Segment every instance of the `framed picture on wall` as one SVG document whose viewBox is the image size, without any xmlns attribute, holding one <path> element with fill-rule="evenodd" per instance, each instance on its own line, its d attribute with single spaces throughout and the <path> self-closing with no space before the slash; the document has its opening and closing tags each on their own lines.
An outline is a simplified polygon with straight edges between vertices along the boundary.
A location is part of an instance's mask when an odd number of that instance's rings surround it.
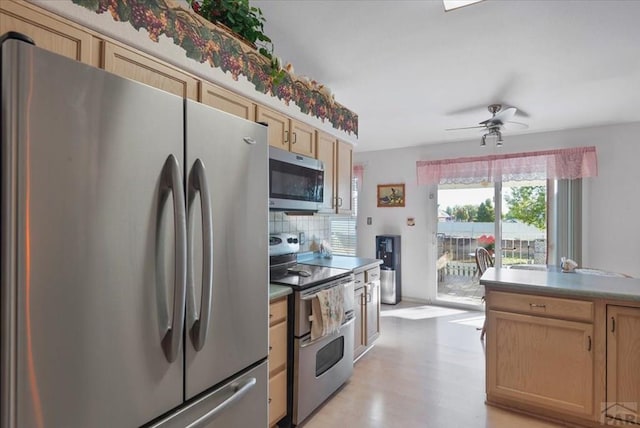
<svg viewBox="0 0 640 428">
<path fill-rule="evenodd" d="M 401 184 L 383 184 L 377 186 L 377 207 L 405 207 L 405 187 L 404 183 Z"/>
</svg>

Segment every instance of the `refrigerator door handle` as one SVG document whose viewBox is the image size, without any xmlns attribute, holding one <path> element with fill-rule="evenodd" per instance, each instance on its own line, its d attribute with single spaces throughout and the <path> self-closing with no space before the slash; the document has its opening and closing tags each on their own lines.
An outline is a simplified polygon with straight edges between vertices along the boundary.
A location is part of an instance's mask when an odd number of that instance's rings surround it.
<svg viewBox="0 0 640 428">
<path fill-rule="evenodd" d="M 186 292 L 187 237 L 186 226 L 186 213 L 184 195 L 179 164 L 174 155 L 169 155 L 163 167 L 160 182 L 159 213 L 161 213 L 167 198 L 172 195 L 174 215 L 175 253 L 175 267 L 173 305 L 172 318 L 161 341 L 163 351 L 168 362 L 174 362 L 178 357 L 184 324 Z M 157 247 L 155 251 L 161 251 Z"/>
<path fill-rule="evenodd" d="M 222 413 L 227 408 L 239 400 L 251 390 L 256 384 L 257 380 L 254 376 L 235 385 L 231 385 L 233 392 L 231 396 L 223 401 L 222 403 L 185 427 L 186 428 L 200 428 L 204 427 L 212 420 Z"/>
<path fill-rule="evenodd" d="M 203 347 L 206 340 L 210 317 L 213 282 L 213 232 L 211 199 L 204 165 L 201 159 L 196 159 L 189 175 L 188 196 L 188 209 L 191 219 L 191 208 L 197 194 L 200 194 L 202 221 L 202 242 L 203 254 L 201 303 L 199 313 L 195 309 L 195 294 L 193 256 L 189 254 L 189 262 L 188 283 L 190 298 L 190 307 L 192 308 L 193 318 L 189 333 L 194 349 L 199 352 Z M 189 245 L 190 252 L 193 245 Z"/>
</svg>

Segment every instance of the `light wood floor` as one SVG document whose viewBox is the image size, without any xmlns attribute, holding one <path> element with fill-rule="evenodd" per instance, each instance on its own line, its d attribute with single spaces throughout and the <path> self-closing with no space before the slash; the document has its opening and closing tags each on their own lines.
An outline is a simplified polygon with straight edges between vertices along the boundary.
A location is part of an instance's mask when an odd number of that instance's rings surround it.
<svg viewBox="0 0 640 428">
<path fill-rule="evenodd" d="M 356 363 L 353 377 L 301 426 L 307 428 L 345 427 L 352 428 L 411 428 L 415 427 L 456 428 L 508 427 L 529 428 L 558 427 L 559 426 L 485 405 L 484 382 L 485 363 L 483 343 L 479 339 L 478 325 L 482 325 L 483 313 L 401 303 L 395 306 L 383 305 L 382 333 L 375 346 Z"/>
</svg>

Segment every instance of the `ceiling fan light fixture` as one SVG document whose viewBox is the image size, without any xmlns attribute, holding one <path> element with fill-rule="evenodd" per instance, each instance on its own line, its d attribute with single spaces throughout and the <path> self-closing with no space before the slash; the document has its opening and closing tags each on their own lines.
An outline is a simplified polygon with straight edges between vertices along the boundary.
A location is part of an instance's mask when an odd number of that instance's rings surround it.
<svg viewBox="0 0 640 428">
<path fill-rule="evenodd" d="M 484 136 L 483 134 L 481 138 L 481 142 L 480 146 L 482 147 L 485 147 L 486 145 L 486 135 L 488 134 L 484 134 Z"/>
<path fill-rule="evenodd" d="M 478 3 L 484 0 L 443 0 L 443 1 L 445 12 L 449 11 L 465 6 L 476 3 Z"/>
</svg>

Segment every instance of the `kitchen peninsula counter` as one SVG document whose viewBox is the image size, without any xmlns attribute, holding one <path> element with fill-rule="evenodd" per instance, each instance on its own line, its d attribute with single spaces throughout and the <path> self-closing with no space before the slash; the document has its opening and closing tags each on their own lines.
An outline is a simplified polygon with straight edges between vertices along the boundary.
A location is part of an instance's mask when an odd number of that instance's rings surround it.
<svg viewBox="0 0 640 428">
<path fill-rule="evenodd" d="M 640 279 L 583 273 L 564 273 L 557 267 L 550 266 L 547 270 L 512 269 L 506 268 L 489 268 L 482 276 L 480 282 L 482 286 L 497 287 L 515 292 L 551 294 L 579 298 L 590 298 L 640 301 Z"/>
<path fill-rule="evenodd" d="M 327 267 L 340 269 L 351 270 L 356 274 L 375 267 L 382 263 L 382 260 L 349 256 L 334 255 L 330 258 L 323 257 L 314 253 L 309 255 L 305 254 L 298 257 L 298 262 L 304 264 Z"/>
<path fill-rule="evenodd" d="M 485 288 L 486 306 L 486 402 L 491 405 L 535 415 L 574 426 L 595 427 L 606 425 L 619 425 L 620 421 L 640 421 L 640 356 L 638 352 L 640 341 L 640 280 L 585 268 L 581 273 L 564 273 L 557 267 L 548 267 L 538 270 L 501 268 L 490 268 L 482 276 L 480 282 Z"/>
</svg>

